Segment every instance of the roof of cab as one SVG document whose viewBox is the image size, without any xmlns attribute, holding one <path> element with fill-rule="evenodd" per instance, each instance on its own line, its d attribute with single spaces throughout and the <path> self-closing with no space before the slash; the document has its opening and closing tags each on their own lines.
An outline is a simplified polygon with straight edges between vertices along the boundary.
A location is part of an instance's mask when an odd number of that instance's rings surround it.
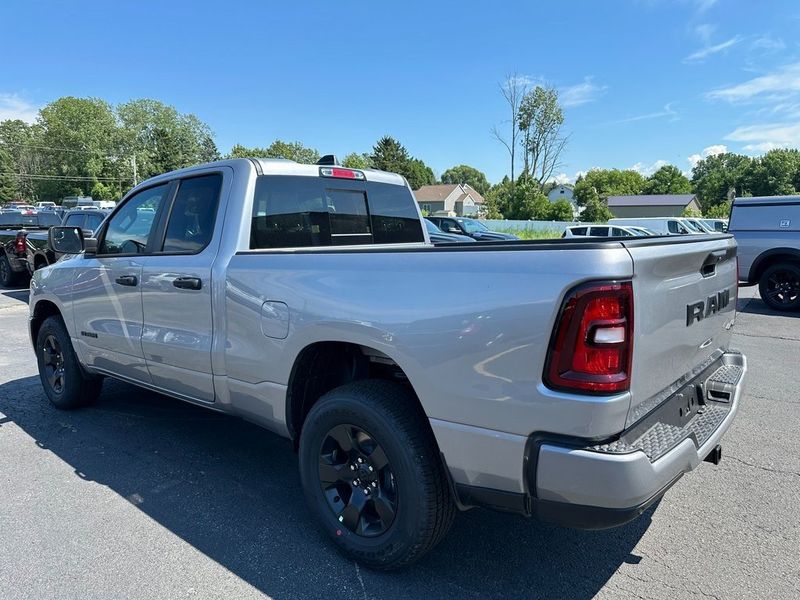
<svg viewBox="0 0 800 600">
<path fill-rule="evenodd" d="M 800 195 L 786 195 L 784 196 L 772 196 L 750 197 L 738 197 L 734 199 L 734 204 L 738 206 L 756 205 L 765 204 L 800 204 Z"/>
<path fill-rule="evenodd" d="M 231 167 L 236 171 L 244 169 L 249 170 L 255 167 L 257 174 L 277 175 L 320 176 L 320 167 L 329 165 L 315 165 L 299 163 L 288 159 L 272 158 L 257 158 L 235 158 L 199 164 L 158 175 L 138 184 L 136 188 L 145 187 L 161 181 L 192 174 L 218 167 Z M 353 169 L 363 173 L 368 181 L 407 186 L 405 178 L 398 174 L 372 169 Z"/>
</svg>

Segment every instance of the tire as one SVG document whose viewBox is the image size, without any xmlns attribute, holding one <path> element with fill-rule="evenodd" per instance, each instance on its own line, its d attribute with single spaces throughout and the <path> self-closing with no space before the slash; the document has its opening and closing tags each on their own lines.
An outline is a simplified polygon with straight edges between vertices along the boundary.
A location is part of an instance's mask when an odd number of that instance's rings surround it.
<svg viewBox="0 0 800 600">
<path fill-rule="evenodd" d="M 770 308 L 780 311 L 793 311 L 800 310 L 800 265 L 793 263 L 780 263 L 766 268 L 759 281 L 759 292 L 762 299 Z"/>
<path fill-rule="evenodd" d="M 37 361 L 41 382 L 49 401 L 57 408 L 67 410 L 86 406 L 96 401 L 102 389 L 102 379 L 88 376 L 80 365 L 71 343 L 69 335 L 61 318 L 57 316 L 51 316 L 44 321 L 38 333 L 36 343 Z"/>
<path fill-rule="evenodd" d="M 432 431 L 413 394 L 399 384 L 381 380 L 365 380 L 342 386 L 324 395 L 312 408 L 303 426 L 300 441 L 300 475 L 307 503 L 324 530 L 345 555 L 377 570 L 394 570 L 415 562 L 436 546 L 450 528 L 456 509 Z M 341 444 L 337 440 L 348 438 L 353 445 L 349 451 Z M 329 482 L 337 477 L 342 478 L 331 486 Z"/>
<path fill-rule="evenodd" d="M 1 253 L 0 256 L 0 287 L 11 287 L 16 284 L 18 278 L 16 273 L 12 270 L 11 265 L 5 253 Z"/>
</svg>

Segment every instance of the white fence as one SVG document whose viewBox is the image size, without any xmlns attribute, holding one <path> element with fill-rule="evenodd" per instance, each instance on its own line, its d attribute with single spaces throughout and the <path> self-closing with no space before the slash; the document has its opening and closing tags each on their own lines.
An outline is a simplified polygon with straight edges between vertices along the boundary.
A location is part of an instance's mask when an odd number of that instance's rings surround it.
<svg viewBox="0 0 800 600">
<path fill-rule="evenodd" d="M 481 222 L 491 229 L 496 230 L 516 230 L 520 231 L 525 230 L 532 231 L 553 230 L 562 231 L 569 226 L 576 225 L 578 222 L 570 221 L 555 221 L 511 220 L 491 220 L 481 219 Z"/>
</svg>

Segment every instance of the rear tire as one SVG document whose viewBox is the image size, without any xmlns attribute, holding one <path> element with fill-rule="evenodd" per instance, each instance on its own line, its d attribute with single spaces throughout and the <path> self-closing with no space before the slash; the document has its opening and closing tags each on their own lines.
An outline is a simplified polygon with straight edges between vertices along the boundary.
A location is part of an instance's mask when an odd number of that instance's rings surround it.
<svg viewBox="0 0 800 600">
<path fill-rule="evenodd" d="M 303 426 L 300 441 L 300 474 L 307 502 L 324 530 L 344 554 L 374 569 L 390 570 L 407 566 L 425 555 L 444 537 L 453 521 L 455 510 L 444 468 L 431 430 L 412 393 L 399 384 L 381 380 L 365 380 L 342 386 L 324 395 L 312 408 Z"/>
<path fill-rule="evenodd" d="M 52 404 L 59 409 L 74 409 L 94 403 L 100 394 L 102 386 L 102 379 L 88 376 L 82 369 L 72 346 L 70 338 L 62 319 L 58 316 L 51 316 L 44 321 L 38 333 L 36 343 L 37 360 L 40 377 L 45 393 Z"/>
<path fill-rule="evenodd" d="M 0 256 L 0 287 L 12 287 L 18 280 L 17 274 L 12 270 L 11 265 L 5 253 L 1 253 Z"/>
<path fill-rule="evenodd" d="M 766 268 L 759 281 L 759 292 L 762 299 L 770 308 L 780 311 L 793 311 L 800 310 L 800 265 L 792 263 L 780 263 Z"/>
</svg>

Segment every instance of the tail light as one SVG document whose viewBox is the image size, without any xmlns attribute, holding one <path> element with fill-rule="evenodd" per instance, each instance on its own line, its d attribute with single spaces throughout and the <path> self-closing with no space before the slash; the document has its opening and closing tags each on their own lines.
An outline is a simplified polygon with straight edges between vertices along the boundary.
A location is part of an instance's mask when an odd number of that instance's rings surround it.
<svg viewBox="0 0 800 600">
<path fill-rule="evenodd" d="M 545 383 L 552 389 L 593 393 L 618 393 L 629 389 L 632 364 L 633 332 L 633 301 L 632 284 L 628 282 L 616 283 L 594 283 L 581 286 L 572 290 L 563 303 L 550 345 L 544 375 Z"/>
<path fill-rule="evenodd" d="M 22 232 L 18 232 L 16 236 L 14 244 L 15 252 L 18 254 L 24 254 L 26 251 L 26 233 Z"/>
<path fill-rule="evenodd" d="M 361 180 L 365 180 L 365 176 L 362 172 L 351 169 L 336 167 L 320 167 L 320 175 L 326 177 Z"/>
</svg>

